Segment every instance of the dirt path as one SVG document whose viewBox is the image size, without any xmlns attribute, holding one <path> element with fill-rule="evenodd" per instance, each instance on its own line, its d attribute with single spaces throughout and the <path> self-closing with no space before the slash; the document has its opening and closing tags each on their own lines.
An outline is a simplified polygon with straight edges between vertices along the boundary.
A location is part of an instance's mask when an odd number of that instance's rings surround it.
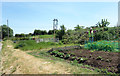
<svg viewBox="0 0 120 76">
<path fill-rule="evenodd" d="M 69 69 L 70 68 L 66 69 L 62 63 L 53 63 L 40 58 L 35 58 L 35 57 L 30 55 L 25 52 L 18 50 L 16 50 L 13 54 L 13 56 L 18 57 L 16 58 L 20 58 L 15 62 L 20 64 L 19 65 L 18 67 L 17 65 L 17 70 L 13 73 L 17 73 L 17 74 L 22 72 L 22 73 L 37 74 L 37 73 L 42 74 L 47 74 L 50 73 L 48 74 L 52 73 L 50 74 L 55 73 L 67 74 L 65 73 L 69 74 L 69 71 L 65 71 Z"/>
<path fill-rule="evenodd" d="M 70 74 L 68 70 L 70 69 L 66 67 L 68 66 L 66 66 L 61 62 L 56 63 L 54 62 L 50 62 L 44 59 L 33 57 L 35 56 L 30 55 L 25 52 L 18 49 L 14 49 L 13 46 L 9 45 L 7 45 L 7 49 L 8 48 L 13 51 L 12 54 L 11 58 L 16 58 L 12 64 L 9 68 L 10 69 L 7 69 L 5 73 L 7 74 L 11 73 L 16 74 L 57 74 L 55 73 L 60 74 Z"/>
</svg>

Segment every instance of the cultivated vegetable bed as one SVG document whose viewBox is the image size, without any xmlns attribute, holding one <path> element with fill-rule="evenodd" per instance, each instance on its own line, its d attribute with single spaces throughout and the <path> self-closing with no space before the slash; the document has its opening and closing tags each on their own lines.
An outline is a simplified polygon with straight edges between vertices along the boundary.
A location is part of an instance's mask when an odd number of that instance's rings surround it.
<svg viewBox="0 0 120 76">
<path fill-rule="evenodd" d="M 120 60 L 119 57 L 120 57 L 119 54 L 120 53 L 113 52 L 97 51 L 92 51 L 81 48 L 83 47 L 77 46 L 70 46 L 72 47 L 57 48 L 52 49 L 47 52 L 50 53 L 50 54 L 55 56 L 58 57 L 68 60 L 72 61 L 76 61 L 76 62 L 85 64 L 90 65 L 94 67 L 100 68 L 103 69 L 103 68 L 108 70 L 108 72 L 118 72 L 120 62 L 118 61 Z"/>
</svg>

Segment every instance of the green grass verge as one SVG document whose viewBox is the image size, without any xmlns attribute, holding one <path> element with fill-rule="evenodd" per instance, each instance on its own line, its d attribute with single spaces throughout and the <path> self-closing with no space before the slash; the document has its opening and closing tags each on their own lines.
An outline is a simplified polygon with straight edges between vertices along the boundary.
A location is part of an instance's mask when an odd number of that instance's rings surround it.
<svg viewBox="0 0 120 76">
<path fill-rule="evenodd" d="M 35 40 L 23 40 L 25 41 L 20 41 L 14 44 L 16 49 L 19 49 L 17 48 L 24 50 L 34 50 L 47 49 L 59 47 L 62 47 L 76 45 L 80 45 L 78 44 L 64 44 L 51 42 L 44 42 L 36 43 Z"/>
<path fill-rule="evenodd" d="M 30 37 L 42 38 L 53 38 L 55 36 L 53 35 L 38 35 L 36 36 L 32 36 Z"/>
<path fill-rule="evenodd" d="M 39 38 L 53 38 L 55 36 L 53 35 L 39 35 Z"/>
</svg>

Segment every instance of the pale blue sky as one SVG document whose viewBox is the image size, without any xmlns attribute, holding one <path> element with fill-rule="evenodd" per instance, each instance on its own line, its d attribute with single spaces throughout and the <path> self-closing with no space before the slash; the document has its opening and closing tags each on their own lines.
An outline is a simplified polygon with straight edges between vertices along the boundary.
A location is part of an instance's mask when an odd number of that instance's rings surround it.
<svg viewBox="0 0 120 76">
<path fill-rule="evenodd" d="M 49 30 L 53 29 L 53 19 L 56 18 L 57 18 L 59 22 L 58 23 L 58 29 L 60 25 L 64 24 L 67 29 L 74 29 L 74 27 L 78 24 L 87 27 L 95 25 L 95 24 L 103 18 L 108 19 L 108 22 L 109 20 L 111 24 L 108 26 L 114 26 L 117 24 L 118 18 L 118 3 L 116 2 L 3 2 L 2 5 L 2 24 L 6 24 L 6 21 L 8 18 L 9 22 L 9 26 L 14 30 L 14 34 L 19 33 L 31 33 L 35 30 L 33 29 Z"/>
</svg>

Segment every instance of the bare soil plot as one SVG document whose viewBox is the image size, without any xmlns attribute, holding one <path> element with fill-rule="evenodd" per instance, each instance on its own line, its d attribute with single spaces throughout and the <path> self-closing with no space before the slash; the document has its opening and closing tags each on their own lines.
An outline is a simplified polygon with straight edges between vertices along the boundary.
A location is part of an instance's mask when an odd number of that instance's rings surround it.
<svg viewBox="0 0 120 76">
<path fill-rule="evenodd" d="M 60 57 L 67 60 L 74 61 L 75 60 L 79 62 L 77 63 L 81 63 L 93 66 L 93 67 L 97 67 L 98 68 L 103 69 L 103 68 L 108 70 L 108 72 L 118 72 L 119 70 L 118 69 L 119 63 L 120 65 L 119 59 L 120 61 L 119 56 L 120 58 L 120 53 L 111 52 L 97 51 L 91 52 L 90 50 L 80 49 L 75 49 L 69 50 L 71 49 L 63 50 L 57 50 L 60 52 L 57 54 L 62 53 L 65 55 L 61 56 L 63 54 L 59 55 L 56 55 L 54 52 L 53 54 L 52 51 L 56 51 L 51 49 L 49 52 L 51 51 L 51 52 L 50 54 L 53 55 L 57 56 L 55 57 Z M 68 56 L 69 55 L 71 56 Z"/>
</svg>

